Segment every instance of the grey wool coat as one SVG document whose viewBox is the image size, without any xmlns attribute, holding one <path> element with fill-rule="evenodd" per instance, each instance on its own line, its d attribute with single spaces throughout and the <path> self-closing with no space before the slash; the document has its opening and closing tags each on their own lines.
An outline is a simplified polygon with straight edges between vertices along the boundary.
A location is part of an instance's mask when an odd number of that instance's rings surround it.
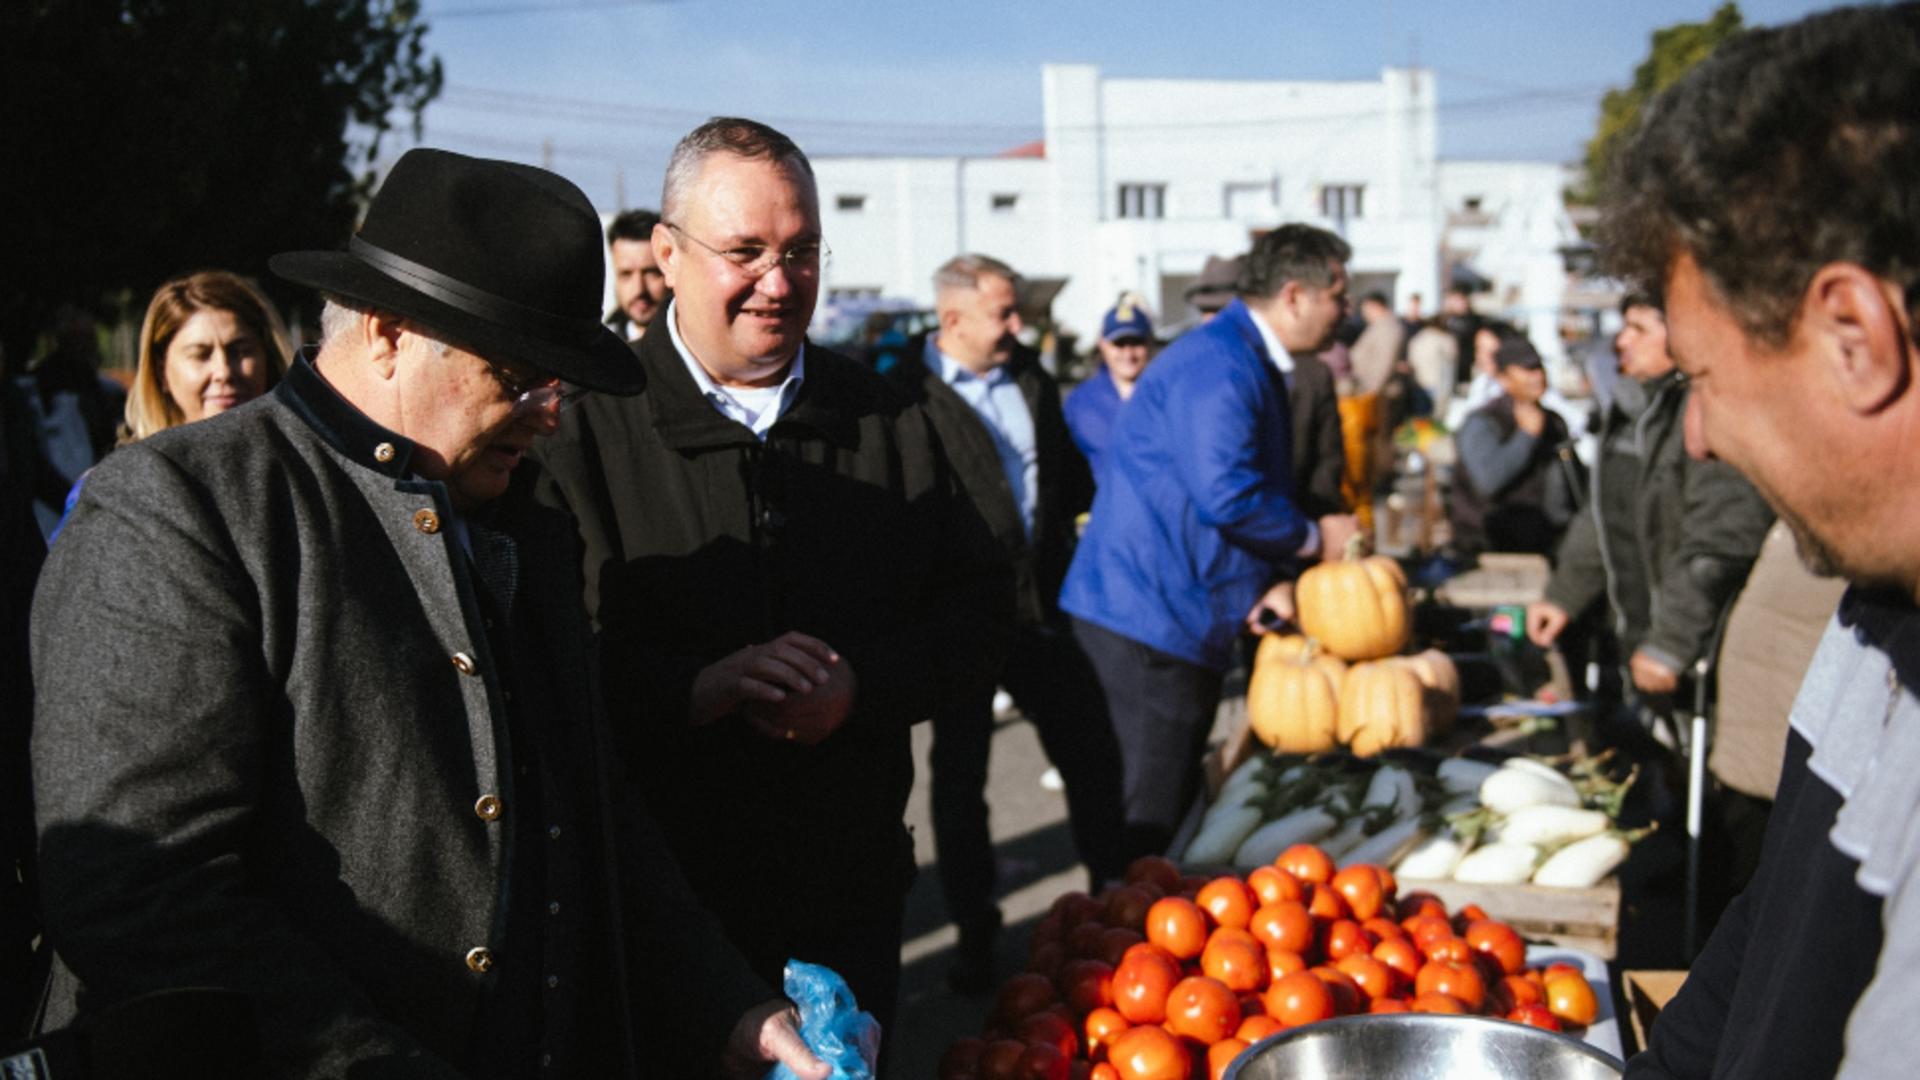
<svg viewBox="0 0 1920 1080">
<path fill-rule="evenodd" d="M 741 1012 L 772 997 L 695 903 L 634 795 L 605 756 L 573 526 L 564 514 L 533 504 L 522 477 L 505 497 L 456 528 L 446 487 L 410 473 L 411 443 L 367 421 L 302 360 L 268 398 L 117 451 L 93 471 L 43 574 L 32 621 L 37 703 L 32 747 L 47 929 L 58 959 L 49 1027 L 146 991 L 175 986 L 228 986 L 254 997 L 272 1077 L 522 1075 L 511 1054 L 533 1046 L 555 1075 L 634 1076 L 636 1033 L 718 1048 Z M 505 567 L 485 586 L 474 565 Z"/>
</svg>

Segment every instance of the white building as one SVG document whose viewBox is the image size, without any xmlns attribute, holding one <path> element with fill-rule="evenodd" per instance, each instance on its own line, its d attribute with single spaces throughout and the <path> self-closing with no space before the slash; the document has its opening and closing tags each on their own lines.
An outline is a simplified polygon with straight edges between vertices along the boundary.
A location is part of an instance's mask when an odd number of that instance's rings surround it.
<svg viewBox="0 0 1920 1080">
<path fill-rule="evenodd" d="M 1381 289 L 1401 308 L 1417 292 L 1431 312 L 1441 289 L 1449 211 L 1476 194 L 1488 219 L 1470 239 L 1475 257 L 1498 255 L 1498 266 L 1473 266 L 1500 291 L 1517 284 L 1516 308 L 1555 307 L 1543 267 L 1559 242 L 1564 216 L 1557 187 L 1530 180 L 1541 167 L 1475 163 L 1455 181 L 1455 166 L 1438 162 L 1434 75 L 1425 69 L 1386 69 L 1378 80 L 1330 82 L 1103 78 L 1095 65 L 1044 66 L 1044 139 L 996 157 L 840 157 L 815 159 L 826 236 L 833 251 L 824 297 L 901 296 L 931 306 L 933 269 L 957 252 L 981 252 L 1004 259 L 1033 281 L 1062 283 L 1051 313 L 1085 344 L 1121 290 L 1138 291 L 1165 321 L 1191 315 L 1182 295 L 1209 256 L 1241 254 L 1261 231 L 1295 220 L 1336 230 L 1353 245 L 1354 292 Z M 1522 179 L 1502 182 L 1500 170 L 1510 168 Z M 1539 336 L 1543 352 L 1558 344 Z"/>
</svg>

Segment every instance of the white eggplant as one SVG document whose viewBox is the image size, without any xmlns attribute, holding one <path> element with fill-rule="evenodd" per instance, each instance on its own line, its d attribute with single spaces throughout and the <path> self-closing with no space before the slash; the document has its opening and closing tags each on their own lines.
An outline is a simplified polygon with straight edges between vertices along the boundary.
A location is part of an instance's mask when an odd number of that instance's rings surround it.
<svg viewBox="0 0 1920 1080">
<path fill-rule="evenodd" d="M 1218 817 L 1235 813 L 1264 796 L 1267 790 L 1257 783 L 1249 783 L 1236 787 L 1224 788 L 1216 800 L 1207 810 L 1203 817 L 1202 828 Z"/>
<path fill-rule="evenodd" d="M 1551 765 L 1537 759 L 1522 755 L 1516 755 L 1501 762 L 1500 768 L 1517 769 L 1535 774 L 1551 780 L 1555 779 L 1566 780 L 1565 774 Z"/>
<path fill-rule="evenodd" d="M 1362 806 L 1368 808 L 1392 808 L 1403 814 L 1411 813 L 1418 805 L 1418 795 L 1412 775 L 1405 770 L 1389 765 L 1377 769 L 1371 779 L 1362 800 Z"/>
<path fill-rule="evenodd" d="M 1229 807 L 1205 820 L 1184 853 L 1184 862 L 1190 865 L 1207 866 L 1224 866 L 1230 862 L 1241 845 L 1259 826 L 1262 814 L 1258 807 L 1242 805 L 1237 807 Z"/>
<path fill-rule="evenodd" d="M 1479 809 L 1480 805 L 1479 795 L 1475 792 L 1460 794 L 1449 799 L 1440 806 L 1439 813 L 1444 817 L 1450 817 L 1457 814 L 1467 813 Z"/>
<path fill-rule="evenodd" d="M 1514 811 L 1496 828 L 1496 838 L 1502 841 L 1535 845 L 1541 847 L 1554 847 L 1591 837 L 1607 829 L 1611 820 L 1601 811 L 1554 805 L 1534 805 Z"/>
<path fill-rule="evenodd" d="M 1357 814 L 1349 818 L 1330 834 L 1316 842 L 1336 863 L 1345 863 L 1349 851 L 1366 839 L 1365 826 L 1367 817 L 1363 814 Z"/>
<path fill-rule="evenodd" d="M 1416 845 L 1392 867 L 1396 875 L 1407 879 L 1445 880 L 1450 878 L 1467 850 L 1459 838 L 1448 832 L 1442 832 Z"/>
<path fill-rule="evenodd" d="M 1399 858 L 1428 835 L 1420 816 L 1415 815 L 1396 822 L 1374 835 L 1365 839 L 1346 853 L 1345 862 L 1352 864 L 1367 864 L 1391 868 Z"/>
<path fill-rule="evenodd" d="M 1307 807 L 1260 826 L 1244 840 L 1234 855 L 1234 868 L 1246 871 L 1271 863 L 1284 851 L 1295 844 L 1319 841 L 1339 825 L 1334 817 L 1319 807 Z"/>
<path fill-rule="evenodd" d="M 1596 885 L 1626 858 L 1630 847 L 1627 840 L 1615 832 L 1605 832 L 1568 844 L 1548 858 L 1533 875 L 1532 882 L 1538 885 L 1571 888 L 1588 888 Z"/>
<path fill-rule="evenodd" d="M 1476 848 L 1462 859 L 1454 870 L 1453 879 L 1462 882 L 1485 884 L 1517 884 L 1526 882 L 1533 876 L 1539 850 L 1530 844 L 1496 843 Z"/>
<path fill-rule="evenodd" d="M 1578 808 L 1581 802 L 1578 792 L 1567 778 L 1556 773 L 1543 774 L 1534 770 L 1508 766 L 1500 769 L 1488 777 L 1481 786 L 1479 796 L 1482 804 L 1497 813 L 1509 815 L 1526 807 L 1540 805 L 1555 805 Z"/>
<path fill-rule="evenodd" d="M 1244 784 L 1253 782 L 1260 772 L 1265 762 L 1263 755 L 1255 754 L 1231 773 L 1222 786 L 1223 792 Z"/>
<path fill-rule="evenodd" d="M 1448 758 L 1439 764 L 1436 775 L 1449 795 L 1476 794 L 1486 779 L 1499 769 L 1496 765 L 1464 758 Z"/>
</svg>

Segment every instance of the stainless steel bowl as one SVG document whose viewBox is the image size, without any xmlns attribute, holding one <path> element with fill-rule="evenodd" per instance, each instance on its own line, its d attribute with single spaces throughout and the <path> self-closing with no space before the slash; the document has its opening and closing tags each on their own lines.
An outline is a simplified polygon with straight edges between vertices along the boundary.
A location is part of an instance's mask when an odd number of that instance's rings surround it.
<svg viewBox="0 0 1920 1080">
<path fill-rule="evenodd" d="M 1242 1054 L 1226 1072 L 1226 1080 L 1585 1080 L 1620 1080 L 1624 1067 L 1618 1060 L 1573 1038 L 1514 1023 L 1478 1017 L 1407 1013 L 1345 1017 L 1308 1025 L 1269 1037 Z"/>
</svg>

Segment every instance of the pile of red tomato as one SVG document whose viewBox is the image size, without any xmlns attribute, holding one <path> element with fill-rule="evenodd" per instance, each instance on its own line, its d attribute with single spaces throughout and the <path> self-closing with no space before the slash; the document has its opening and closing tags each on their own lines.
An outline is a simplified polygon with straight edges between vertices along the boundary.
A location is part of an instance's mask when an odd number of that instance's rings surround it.
<svg viewBox="0 0 1920 1080">
<path fill-rule="evenodd" d="M 1494 1016 L 1555 1031 L 1592 1024 L 1598 1010 L 1594 991 L 1578 968 L 1562 964 L 1530 969 L 1520 934 L 1471 904 L 1451 916 L 1437 897 L 1419 892 L 1399 898 L 1391 871 L 1368 864 L 1336 868 L 1324 851 L 1300 844 L 1246 876 L 1186 877 L 1166 858 L 1136 860 L 1121 883 L 1094 897 L 1075 891 L 1059 897 L 1032 933 L 1028 970 L 1004 983 L 982 1036 L 956 1040 L 941 1059 L 940 1080 L 1219 1080 L 1237 1054 L 1269 1035 L 1336 1016 L 1410 1011 Z"/>
</svg>

